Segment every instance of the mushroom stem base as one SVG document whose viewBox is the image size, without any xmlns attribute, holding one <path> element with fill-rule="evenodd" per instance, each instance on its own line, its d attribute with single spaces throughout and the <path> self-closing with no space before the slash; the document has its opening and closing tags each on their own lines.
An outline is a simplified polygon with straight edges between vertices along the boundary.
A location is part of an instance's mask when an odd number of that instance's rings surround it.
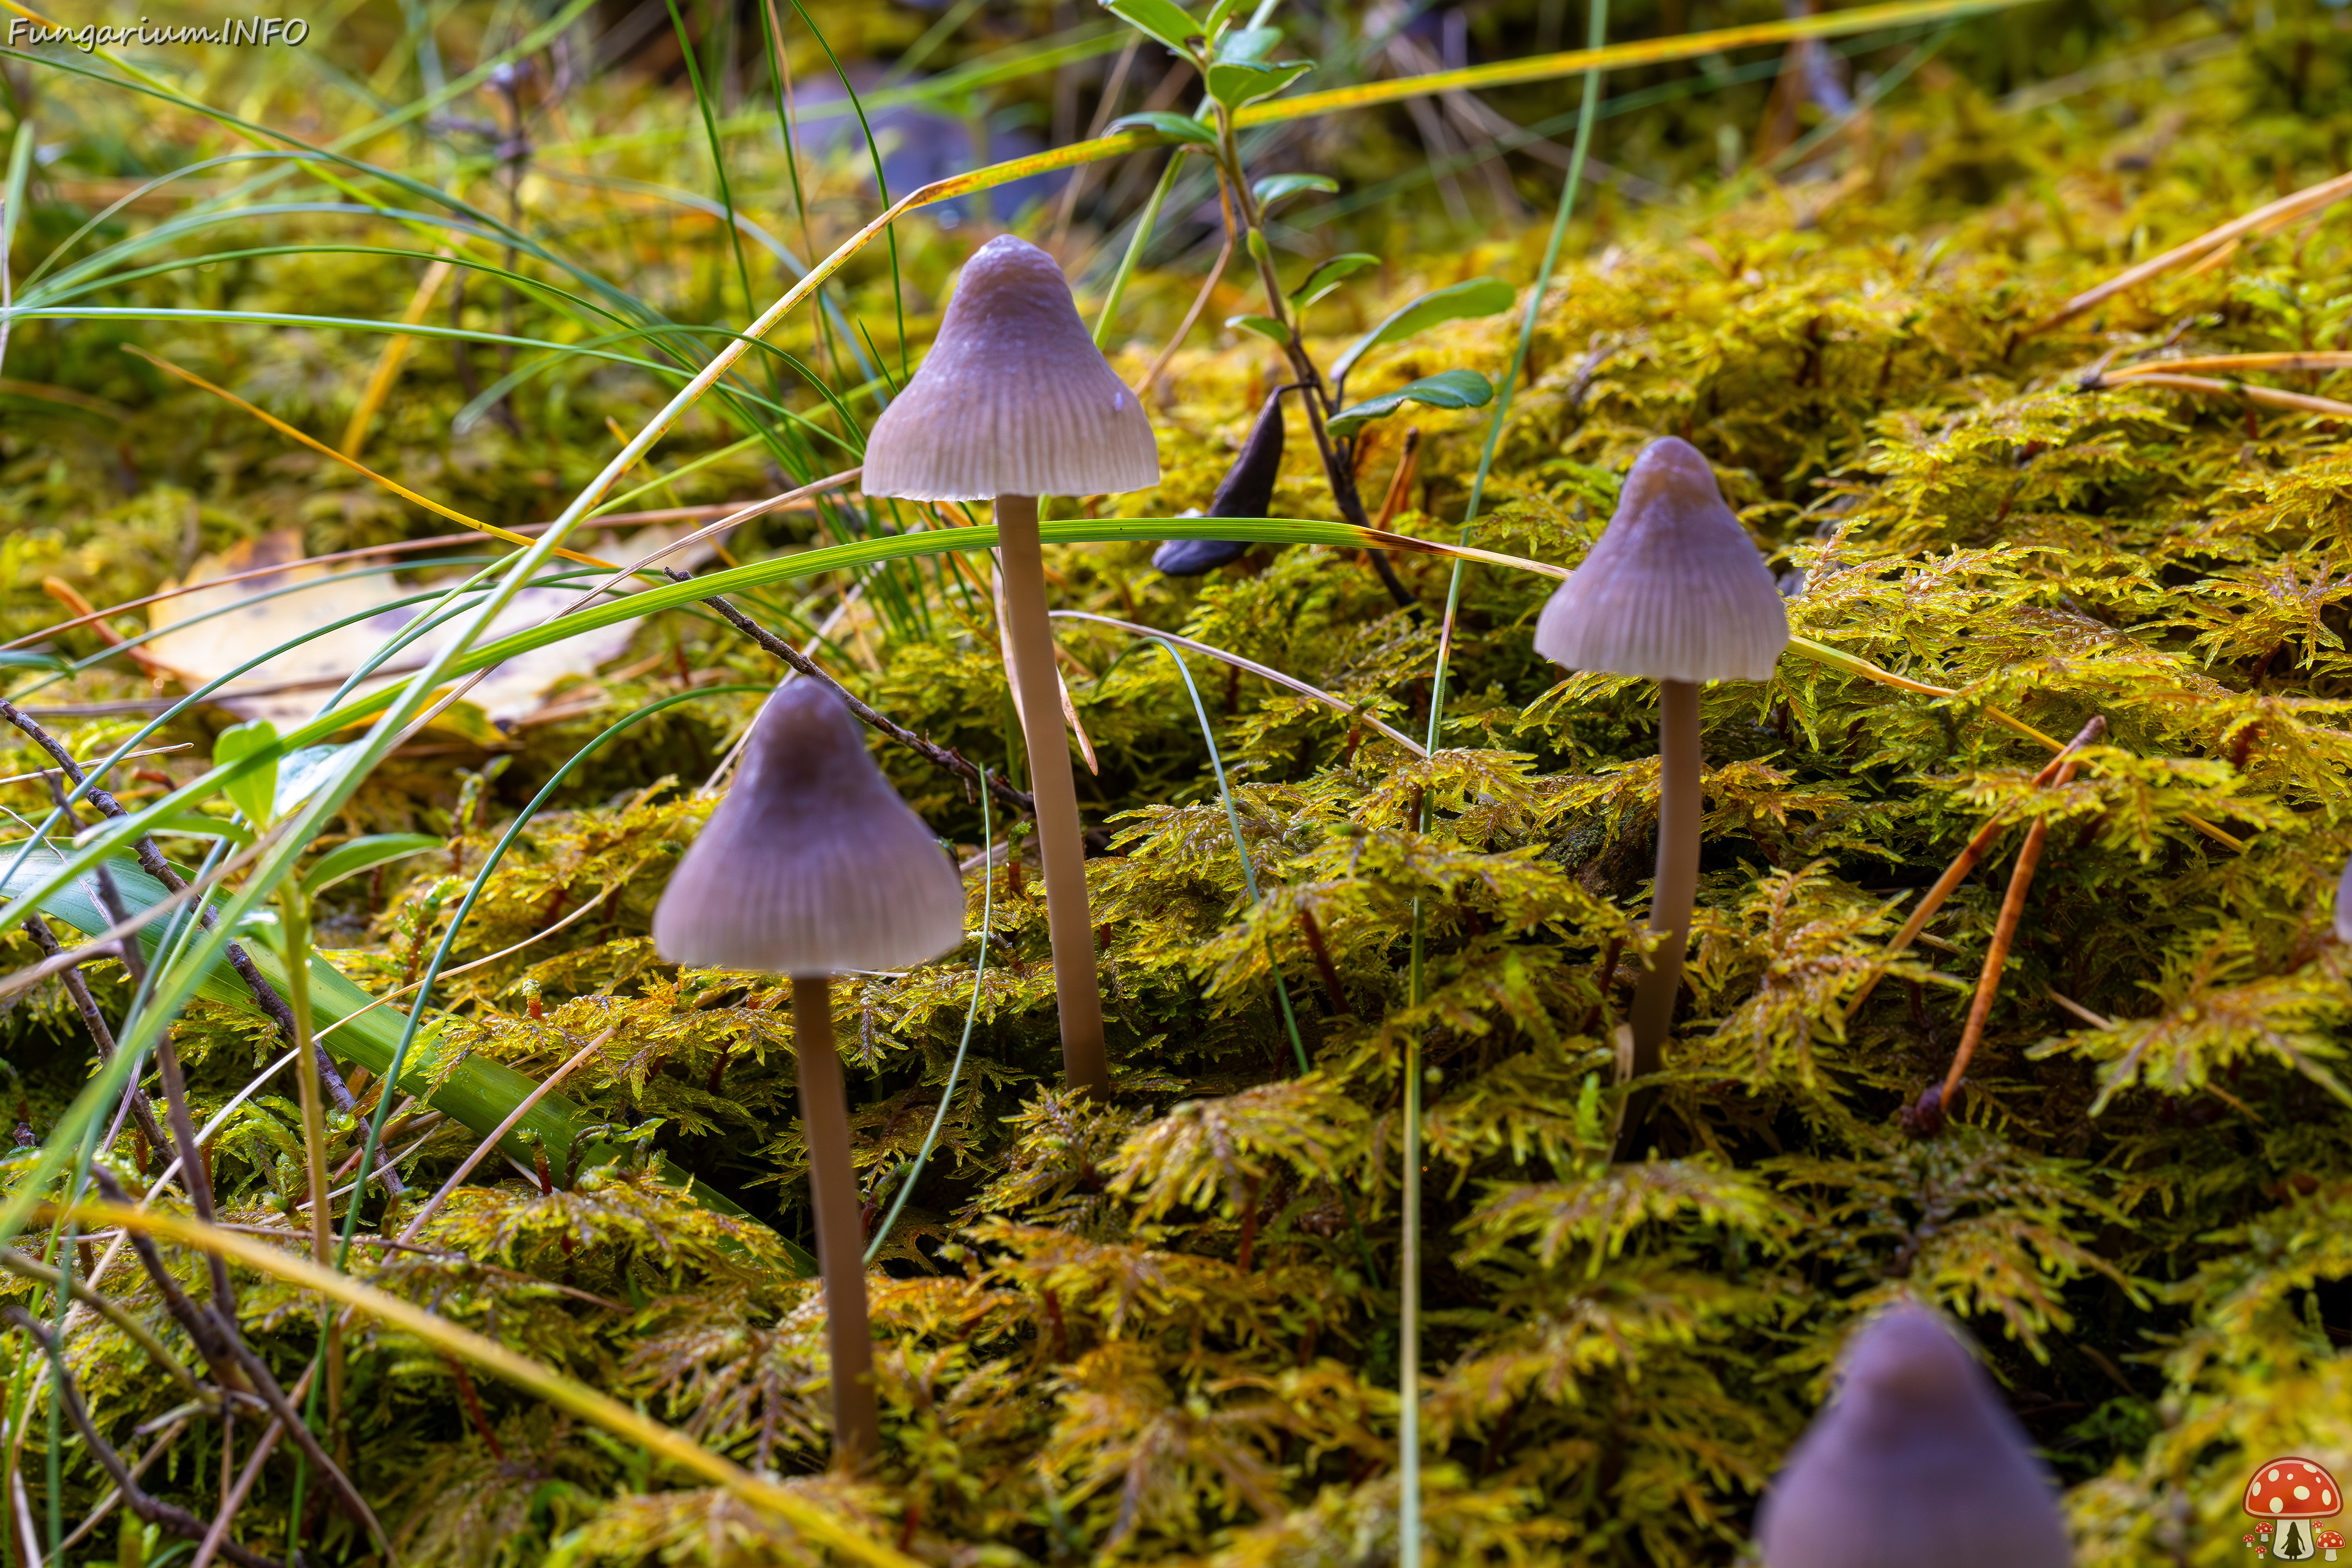
<svg viewBox="0 0 2352 1568">
<path fill-rule="evenodd" d="M 1656 868 L 1649 927 L 1663 938 L 1637 987 L 1628 1018 L 1633 1036 L 1632 1071 L 1636 1078 L 1656 1072 L 1663 1064 L 1663 1045 L 1670 1027 L 1678 992 L 1695 899 L 1700 845 L 1701 790 L 1700 730 L 1697 684 L 1665 679 L 1660 682 L 1661 802 Z"/>
<path fill-rule="evenodd" d="M 1015 682 L 1028 756 L 1044 880 L 1067 1089 L 1107 1099 L 1110 1088 L 1084 859 L 1085 854 L 1045 599 L 1036 497 L 1002 496 L 993 502 L 1003 566 L 1003 592 Z"/>
<path fill-rule="evenodd" d="M 873 1350 L 866 1295 L 863 1223 L 850 1141 L 846 1096 L 830 1013 L 830 980 L 796 976 L 792 981 L 794 1039 L 801 1112 L 808 1152 L 818 1256 L 824 1291 L 836 1461 L 853 1463 L 873 1454 L 879 1446 L 877 1403 L 872 1377 Z"/>
</svg>

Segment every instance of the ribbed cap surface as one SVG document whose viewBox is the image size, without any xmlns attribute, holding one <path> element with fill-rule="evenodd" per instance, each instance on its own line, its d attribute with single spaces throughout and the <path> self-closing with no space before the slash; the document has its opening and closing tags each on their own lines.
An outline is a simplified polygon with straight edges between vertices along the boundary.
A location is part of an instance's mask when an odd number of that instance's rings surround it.
<svg viewBox="0 0 2352 1568">
<path fill-rule="evenodd" d="M 1157 484 L 1160 470 L 1150 425 L 1136 396 L 1109 366 L 1081 321 L 1059 268 L 1044 250 L 1011 236 L 999 236 L 966 263 L 930 353 L 906 388 L 877 420 L 868 438 L 862 483 L 866 493 L 921 500 L 964 500 L 1007 495 L 1078 496 L 1131 491 Z"/>
<path fill-rule="evenodd" d="M 866 749 L 858 725 L 837 697 L 812 681 L 797 681 L 778 689 L 757 721 L 731 787 L 675 871 L 652 921 L 656 949 L 668 962 L 809 976 L 905 967 L 936 958 L 962 942 L 965 904 L 961 878 L 922 821 L 899 799 Z"/>
<path fill-rule="evenodd" d="M 2066 1568 L 2072 1553 L 2051 1482 L 2032 1453 L 2027 1435 L 1998 1398 L 1984 1373 L 1933 1312 L 1909 1305 L 1888 1311 L 1860 1331 L 1845 1355 L 1840 1389 L 1795 1448 L 1764 1497 L 1757 1533 L 1769 1568 Z"/>
<path fill-rule="evenodd" d="M 1540 616 L 1535 638 L 1537 651 L 1570 668 L 1691 682 L 1768 679 L 1789 638 L 1785 609 L 1769 570 L 1725 501 L 1706 459 L 1690 444 L 1670 437 L 1645 447 L 1627 476 L 1617 511 L 1582 565 L 1556 592 Z"/>
</svg>

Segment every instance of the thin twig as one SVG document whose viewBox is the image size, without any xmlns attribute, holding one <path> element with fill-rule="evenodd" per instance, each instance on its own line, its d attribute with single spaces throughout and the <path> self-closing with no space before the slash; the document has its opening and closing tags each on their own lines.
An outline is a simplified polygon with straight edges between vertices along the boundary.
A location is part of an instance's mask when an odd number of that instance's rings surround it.
<svg viewBox="0 0 2352 1568">
<path fill-rule="evenodd" d="M 63 982 L 103 1063 L 111 1059 L 115 1049 L 115 1039 L 77 966 L 68 966 L 63 973 Z M 151 1147 L 161 1149 L 167 1142 L 142 1091 L 133 1083 L 126 1094 L 133 1116 Z M 38 913 L 28 913 L 25 926 L 47 958 L 56 958 L 64 949 L 45 920 Z"/>
<path fill-rule="evenodd" d="M 4 700 L 0 700 L 0 718 L 13 724 L 44 749 L 100 811 L 109 817 L 121 818 L 131 815 L 112 795 L 94 784 L 68 749 L 32 718 Z M 261 973 L 241 945 L 231 940 L 226 946 L 226 955 L 258 1004 L 289 1044 L 296 1043 L 295 1023 L 287 1003 Z M 184 891 L 188 885 L 164 859 L 150 836 L 142 835 L 134 847 L 141 868 L 173 892 Z M 313 1047 L 323 1081 L 346 1114 L 355 1110 L 355 1103 L 346 1083 L 322 1047 Z M 197 903 L 198 920 L 207 931 L 215 927 L 218 919 L 207 902 Z"/>
<path fill-rule="evenodd" d="M 130 1463 L 128 1471 L 134 1480 L 139 1479 L 186 1430 L 190 1417 L 184 1415 L 172 1420 L 138 1459 Z M 113 1489 L 107 1494 L 78 1527 L 60 1542 L 60 1551 L 68 1550 L 89 1535 L 123 1499 L 120 1489 Z"/>
<path fill-rule="evenodd" d="M 397 1241 L 402 1244 L 412 1242 L 451 1194 L 530 1111 L 570 1073 L 612 1038 L 615 1029 L 609 1028 L 583 1047 L 534 1089 L 515 1108 L 499 1125 L 482 1141 L 404 1228 Z"/>
<path fill-rule="evenodd" d="M 204 1540 L 208 1532 L 206 1523 L 183 1509 L 146 1494 L 119 1454 L 97 1430 L 80 1399 L 56 1342 L 45 1326 L 13 1303 L 0 1311 L 11 1326 L 26 1333 L 46 1352 L 60 1405 L 88 1448 L 107 1471 L 128 1505 L 144 1521 L 161 1525 L 189 1540 Z M 278 1561 L 226 1542 L 220 1550 L 242 1568 L 282 1568 Z"/>
<path fill-rule="evenodd" d="M 2338 420 L 2352 419 L 2352 405 L 2337 400 L 2229 380 L 2151 370 L 2124 376 L 2109 376 L 2085 384 L 2091 390 L 2118 385 L 2159 387 L 2170 390 L 2218 395 L 2237 394 L 2252 403 L 2291 412 L 2312 414 Z"/>
<path fill-rule="evenodd" d="M 222 1337 L 253 1384 L 311 1465 L 317 1468 L 349 1511 L 374 1539 L 388 1562 L 397 1562 L 389 1539 L 373 1512 L 349 1478 L 327 1453 L 263 1360 L 224 1322 Z M 217 1321 L 222 1315 L 217 1306 L 212 1313 Z"/>
<path fill-rule="evenodd" d="M 1229 224 L 1218 256 L 1195 299 L 1172 336 L 1140 379 L 1133 384 L 1137 396 L 1148 402 L 1151 386 L 1181 347 L 1209 302 L 1233 254 L 1234 244 L 1232 227 Z"/>
<path fill-rule="evenodd" d="M 208 1225 L 215 1216 L 209 1173 L 202 1164 L 194 1140 L 194 1130 L 172 1031 L 160 1031 L 154 1046 L 154 1058 L 174 1144 L 187 1174 L 186 1187 L 196 1216 Z M 95 875 L 102 906 L 109 919 L 119 926 L 128 918 L 117 885 L 106 863 L 100 861 Z M 143 992 L 148 973 L 142 946 L 135 939 L 122 942 L 119 952 L 138 989 Z M 214 1258 L 210 1266 L 215 1303 L 233 1312 L 235 1299 L 225 1262 Z M 125 1092 L 135 1097 L 140 1086 L 135 1082 L 125 1085 Z"/>
<path fill-rule="evenodd" d="M 2071 298 L 2057 312 L 2025 331 L 2028 337 L 2044 332 L 2105 302 L 2116 295 L 2174 269 L 2248 234 L 2268 232 L 2305 214 L 2322 208 L 2352 194 L 2352 174 L 2345 174 L 2306 188 L 2216 227 L 2182 245 L 2128 269 L 2105 283 Z"/>
<path fill-rule="evenodd" d="M 2013 868 L 1963 1035 L 1941 1089 L 1939 1105 L 1947 1115 L 1950 1113 L 1960 1081 L 1980 1039 L 2047 835 L 2048 816 L 2036 816 Z M 2070 781 L 2079 759 L 2067 755 L 2059 762 L 2053 786 L 2062 787 Z"/>
<path fill-rule="evenodd" d="M 703 601 L 765 650 L 803 677 L 814 679 L 835 694 L 859 721 L 924 757 L 934 764 L 992 793 L 1001 803 L 1024 814 L 1034 815 L 1033 797 L 979 768 L 950 749 L 941 747 L 896 723 L 859 700 L 797 648 L 759 626 L 723 595 L 712 595 Z M 691 582 L 690 574 L 672 570 L 667 573 L 675 582 Z"/>
<path fill-rule="evenodd" d="M 120 1305 L 77 1277 L 68 1282 L 73 1298 L 92 1309 L 137 1343 L 159 1366 L 199 1397 L 210 1397 L 210 1391 L 142 1324 Z M 13 1247 L 0 1247 L 0 1268 L 55 1289 L 62 1272 Z"/>
<path fill-rule="evenodd" d="M 1265 679 L 1367 725 L 1421 759 L 1428 756 L 1425 747 L 1378 718 L 1360 704 L 1351 705 L 1328 691 L 1232 652 L 1172 633 L 1092 612 L 1061 610 L 1050 612 L 1053 618 L 1084 620 L 1104 625 L 1135 635 L 1172 643 Z"/>
<path fill-rule="evenodd" d="M 2006 821 L 2004 810 L 1995 810 L 1930 889 L 1886 948 L 1845 1009 L 1844 1019 L 1850 1025 L 1883 977 L 1887 964 L 1901 955 L 1979 861 Z M 2094 716 L 2067 745 L 2033 780 L 2033 788 L 2048 787 L 2081 749 L 2098 741 L 2106 728 L 2104 716 Z"/>
</svg>

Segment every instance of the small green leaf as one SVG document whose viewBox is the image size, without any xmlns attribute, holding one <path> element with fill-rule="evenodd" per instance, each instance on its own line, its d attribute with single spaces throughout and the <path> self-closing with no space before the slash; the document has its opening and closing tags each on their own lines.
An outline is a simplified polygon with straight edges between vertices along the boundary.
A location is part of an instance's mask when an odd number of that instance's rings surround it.
<svg viewBox="0 0 2352 1568">
<path fill-rule="evenodd" d="M 1208 93 L 1218 104 L 1234 110 L 1279 92 L 1314 68 L 1313 61 L 1293 60 L 1269 63 L 1247 62 L 1223 62 L 1211 65 L 1206 72 Z"/>
<path fill-rule="evenodd" d="M 443 841 L 431 836 L 413 834 L 385 834 L 362 837 L 344 843 L 323 856 L 303 877 L 300 886 L 305 898 L 312 898 L 338 882 L 397 859 L 443 847 Z"/>
<path fill-rule="evenodd" d="M 331 776 L 333 763 L 350 748 L 337 745 L 319 745 L 299 749 L 280 759 L 272 809 L 281 816 L 317 792 Z"/>
<path fill-rule="evenodd" d="M 1274 27 L 1245 27 L 1234 29 L 1219 40 L 1213 58 L 1221 63 L 1251 63 L 1264 61 L 1281 42 L 1281 30 Z"/>
<path fill-rule="evenodd" d="M 1210 127 L 1189 115 L 1168 110 L 1154 110 L 1125 115 L 1112 121 L 1107 130 L 1112 132 L 1127 130 L 1149 130 L 1171 141 L 1212 147 L 1215 144 L 1214 133 Z"/>
<path fill-rule="evenodd" d="M 1301 308 L 1310 305 L 1329 294 L 1342 280 L 1359 271 L 1379 264 L 1381 258 L 1371 253 L 1343 253 L 1329 258 L 1316 267 L 1289 295 L 1292 304 Z"/>
<path fill-rule="evenodd" d="M 1508 309 L 1516 297 L 1511 286 L 1498 279 L 1478 279 L 1462 282 L 1421 297 L 1399 309 L 1353 344 L 1331 367 L 1333 382 L 1342 382 L 1354 364 L 1371 348 L 1400 341 L 1447 321 L 1489 316 Z"/>
<path fill-rule="evenodd" d="M 1227 327 L 1256 333 L 1286 347 L 1288 342 L 1288 331 L 1282 322 L 1271 317 L 1253 314 L 1242 314 L 1227 318 L 1224 323 Z"/>
<path fill-rule="evenodd" d="M 1170 0 L 1103 0 L 1104 7 L 1129 24 L 1179 53 L 1191 56 L 1193 47 L 1190 41 L 1204 37 L 1204 27 Z"/>
<path fill-rule="evenodd" d="M 1261 208 L 1303 191 L 1336 192 L 1339 187 L 1337 180 L 1328 175 L 1305 173 L 1285 173 L 1256 181 L 1252 187 L 1254 195 Z"/>
<path fill-rule="evenodd" d="M 266 827 L 272 819 L 279 760 L 276 753 L 279 739 L 274 724 L 263 720 L 235 726 L 221 732 L 214 742 L 213 763 L 216 768 L 233 763 L 257 752 L 270 752 L 266 760 L 223 784 L 227 797 L 255 828 Z"/>
<path fill-rule="evenodd" d="M 1216 36 L 1219 28 L 1228 20 L 1240 4 L 1240 0 L 1217 0 L 1208 16 L 1203 26 L 1204 32 L 1213 38 Z"/>
<path fill-rule="evenodd" d="M 1327 431 L 1334 439 L 1350 437 L 1369 422 L 1391 415 L 1407 403 L 1416 403 L 1437 408 L 1454 409 L 1481 406 L 1492 400 L 1493 387 L 1485 376 L 1474 371 L 1451 370 L 1414 381 L 1403 387 L 1353 405 L 1334 416 L 1327 424 Z"/>
</svg>

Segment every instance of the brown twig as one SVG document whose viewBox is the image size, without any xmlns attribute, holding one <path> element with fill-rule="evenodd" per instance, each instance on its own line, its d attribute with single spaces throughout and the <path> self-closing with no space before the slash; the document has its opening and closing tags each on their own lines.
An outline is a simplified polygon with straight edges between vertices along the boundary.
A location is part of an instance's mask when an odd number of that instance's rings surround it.
<svg viewBox="0 0 2352 1568">
<path fill-rule="evenodd" d="M 2126 270 L 2107 282 L 2072 298 L 2054 314 L 2025 331 L 2028 336 L 2042 333 L 2095 307 L 2125 290 L 2179 268 L 2249 234 L 2262 234 L 2352 195 L 2352 173 L 2310 186 L 2210 230 L 2186 244 Z"/>
<path fill-rule="evenodd" d="M 1941 1088 L 1939 1106 L 1948 1115 L 1963 1075 L 1980 1039 L 2047 835 L 2048 817 L 2039 816 L 2032 826 L 2013 868 L 1962 1037 Z M 2078 759 L 2063 754 L 2052 784 L 2063 787 L 2073 776 Z"/>
<path fill-rule="evenodd" d="M 35 720 L 5 700 L 0 700 L 0 718 L 15 726 L 46 752 L 101 814 L 116 819 L 131 815 L 110 792 L 89 782 L 89 775 L 68 750 Z M 233 941 L 226 944 L 226 955 L 259 1005 L 289 1045 L 297 1043 L 294 1020 L 289 1007 L 253 963 L 242 945 Z M 173 892 L 184 891 L 187 884 L 163 858 L 152 837 L 142 835 L 134 847 L 141 868 Z M 326 1086 L 346 1113 L 356 1110 L 351 1091 L 324 1048 L 313 1043 L 313 1051 Z M 218 919 L 207 901 L 198 902 L 198 918 L 205 930 L 214 929 Z"/>
<path fill-rule="evenodd" d="M 703 601 L 763 649 L 803 676 L 814 680 L 835 693 L 859 721 L 918 753 L 936 765 L 989 791 L 1002 805 L 1026 815 L 1034 815 L 1034 798 L 973 764 L 956 752 L 913 733 L 860 700 L 797 648 L 760 626 L 722 595 L 712 595 Z M 691 574 L 673 569 L 665 569 L 674 582 L 690 582 Z"/>
<path fill-rule="evenodd" d="M 197 1218 L 209 1225 L 215 1219 L 209 1165 L 199 1166 L 199 1156 L 184 1083 L 170 1029 L 160 1032 L 153 1051 L 175 1148 L 183 1163 L 183 1177 Z M 95 878 L 106 917 L 117 927 L 127 922 L 127 912 L 110 868 L 101 861 Z M 136 986 L 143 988 L 147 973 L 142 944 L 134 936 L 119 943 L 119 952 Z M 233 1310 L 234 1297 L 225 1261 L 215 1254 L 209 1261 L 215 1301 Z M 140 1085 L 127 1083 L 124 1092 L 137 1097 Z"/>
<path fill-rule="evenodd" d="M 55 1289 L 65 1278 L 74 1299 L 93 1310 L 138 1344 L 165 1372 L 199 1398 L 209 1398 L 209 1391 L 136 1319 L 118 1304 L 84 1281 L 90 1271 L 85 1268 L 80 1278 L 68 1278 L 60 1271 L 12 1247 L 0 1247 L 0 1269 Z"/>
<path fill-rule="evenodd" d="M 2084 384 L 2087 390 L 2150 386 L 2178 391 L 2217 395 L 2238 394 L 2250 404 L 2338 419 L 2352 419 L 2352 405 L 2337 400 L 2229 380 L 2152 370 L 2130 374 L 2117 373 Z"/>
<path fill-rule="evenodd" d="M 1409 495 L 1417 471 L 1421 432 L 1417 426 L 1407 429 L 1397 466 L 1393 471 L 1378 513 L 1370 526 L 1387 531 Z"/>
<path fill-rule="evenodd" d="M 1845 1009 L 1844 1019 L 1850 1025 L 1886 972 L 1885 966 L 1904 952 L 1954 891 L 1978 864 L 2004 824 L 2006 812 L 1996 809 L 1923 899 L 1885 952 Z M 2107 727 L 2104 717 L 2095 715 L 2033 780 L 2034 788 L 2047 787 L 2058 779 L 2062 767 L 2071 772 L 2072 760 L 2082 748 L 2097 742 Z"/>
<path fill-rule="evenodd" d="M 202 1541 L 209 1531 L 205 1522 L 185 1510 L 150 1496 L 141 1489 L 129 1466 L 96 1429 L 79 1396 L 56 1342 L 46 1328 L 21 1308 L 12 1304 L 0 1312 L 11 1326 L 26 1333 L 47 1356 L 64 1412 L 92 1455 L 107 1471 L 127 1505 L 144 1521 L 159 1524 L 187 1539 Z M 232 1542 L 225 1542 L 220 1551 L 243 1568 L 283 1568 L 278 1561 Z"/>
<path fill-rule="evenodd" d="M 1138 397 L 1148 401 L 1150 388 L 1181 345 L 1207 306 L 1233 255 L 1234 245 L 1233 224 L 1229 221 L 1219 254 L 1195 299 L 1172 336 L 1143 375 L 1133 384 Z"/>
<path fill-rule="evenodd" d="M 1344 1016 L 1352 1012 L 1318 924 L 1310 910 L 1301 907 L 1297 914 L 1298 923 L 1328 993 L 1335 1016 Z"/>
<path fill-rule="evenodd" d="M 1596 999 L 1579 1026 L 1578 1034 L 1589 1034 L 1601 1023 L 1613 982 L 1625 939 L 1619 935 L 1611 939 L 1595 971 Z"/>
<path fill-rule="evenodd" d="M 77 966 L 68 966 L 61 978 L 90 1036 L 101 1062 L 111 1061 L 116 1042 Z M 163 1147 L 165 1140 L 150 1104 L 137 1084 L 127 1087 L 133 1119 L 152 1147 Z M 28 914 L 25 926 L 46 958 L 55 958 L 64 950 L 45 920 L 37 913 Z"/>
<path fill-rule="evenodd" d="M 372 1510 L 342 1469 L 329 1456 L 266 1363 L 224 1321 L 219 1336 L 282 1427 L 290 1435 L 310 1464 L 318 1468 L 340 1500 L 376 1542 L 389 1562 L 394 1556 L 389 1539 Z M 223 1317 L 217 1305 L 211 1313 L 217 1321 Z"/>
</svg>

